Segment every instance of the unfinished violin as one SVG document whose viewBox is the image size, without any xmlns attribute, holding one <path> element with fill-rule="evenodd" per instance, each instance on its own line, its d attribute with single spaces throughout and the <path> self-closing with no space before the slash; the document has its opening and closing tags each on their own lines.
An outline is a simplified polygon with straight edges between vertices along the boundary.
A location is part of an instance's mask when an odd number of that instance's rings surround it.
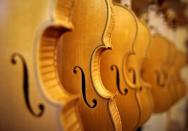
<svg viewBox="0 0 188 131">
<path fill-rule="evenodd" d="M 128 131 L 135 130 L 137 124 L 139 120 L 139 107 L 136 96 L 135 94 L 136 90 L 132 89 L 125 83 L 124 78 L 124 59 L 129 53 L 133 52 L 133 48 L 135 39 L 137 34 L 137 23 L 135 15 L 128 8 L 121 5 L 117 3 L 114 3 L 115 24 L 114 29 L 112 33 L 112 50 L 105 51 L 102 55 L 101 58 L 100 62 L 101 67 L 100 70 L 102 81 L 107 89 L 113 93 L 118 95 L 115 96 L 115 102 L 116 100 L 118 110 L 119 110 L 122 121 L 122 127 L 124 131 Z"/>
<path fill-rule="evenodd" d="M 154 112 L 158 113 L 159 112 L 163 112 L 168 110 L 171 106 L 173 102 L 172 97 L 170 93 L 170 90 L 167 84 L 168 75 L 168 71 L 165 66 L 166 66 L 166 62 L 168 61 L 169 51 L 169 44 L 167 39 L 162 36 L 158 34 L 154 34 L 151 39 L 151 44 L 148 51 L 149 54 L 148 59 L 145 60 L 143 64 L 142 71 L 143 69 L 143 79 L 152 85 L 152 86 L 151 90 L 154 102 Z"/>
<path fill-rule="evenodd" d="M 144 124 L 150 117 L 153 112 L 153 101 L 151 91 L 151 87 L 148 83 L 143 80 L 142 75 L 142 65 L 147 56 L 148 48 L 150 44 L 151 37 L 150 32 L 146 25 L 143 23 L 138 19 L 138 31 L 135 43 L 134 49 L 134 53 L 132 55 L 131 53 L 128 59 L 127 57 L 125 68 L 125 80 L 131 88 L 136 89 L 136 95 L 140 109 L 140 119 L 138 125 L 138 127 Z"/>
<path fill-rule="evenodd" d="M 11 1 L 1 1 L 0 16 L 1 14 L 0 30 L 4 33 L 0 33 L 0 41 L 2 48 L 0 49 L 1 55 L 1 76 L 1 88 L 3 91 L 1 94 L 2 109 L 4 110 L 1 114 L 0 130 L 15 130 L 34 131 L 49 130 L 53 131 L 58 130 L 67 130 L 66 126 L 71 123 L 69 119 L 67 123 L 62 120 L 62 114 L 69 114 L 66 110 L 67 108 L 73 109 L 72 104 L 77 100 L 77 96 L 66 94 L 60 87 L 59 89 L 58 77 L 54 76 L 57 70 L 54 61 L 55 57 L 54 53 L 56 37 L 61 33 L 72 30 L 72 25 L 69 18 L 69 12 L 71 15 L 71 9 L 66 7 L 70 7 L 74 1 L 70 0 L 59 0 L 55 1 L 47 0 L 40 0 L 34 1 L 30 0 L 26 1 L 21 0 L 19 1 Z M 73 121 L 74 115 L 71 116 L 71 121 Z M 6 98 L 10 95 L 9 99 Z"/>
<path fill-rule="evenodd" d="M 177 48 L 176 50 L 176 54 L 174 66 L 174 73 L 173 75 L 175 83 L 177 93 L 178 99 L 179 100 L 186 95 L 186 85 L 185 81 L 181 78 L 181 71 L 184 66 L 186 66 L 186 62 L 187 64 L 186 59 L 187 59 L 186 54 L 181 51 L 180 52 Z"/>
<path fill-rule="evenodd" d="M 71 130 L 82 130 L 83 127 L 78 115 L 79 115 L 75 106 L 75 103 L 78 102 L 78 98 L 79 98 L 77 95 L 71 94 L 64 89 L 59 77 L 57 63 L 58 63 L 57 58 L 58 54 L 57 56 L 58 40 L 60 39 L 61 35 L 63 35 L 67 32 L 72 30 L 73 28 L 73 24 L 71 18 L 72 9 L 74 5 L 75 0 L 64 0 L 60 1 L 57 1 L 56 6 L 53 17 L 53 20 L 49 21 L 49 22 L 43 29 L 41 33 L 41 38 L 40 36 L 36 47 L 37 55 L 36 61 L 37 67 L 36 66 L 37 77 L 42 88 L 42 91 L 45 97 L 51 103 L 56 106 L 57 106 L 61 107 L 62 111 L 59 112 L 59 122 L 61 125 L 62 129 L 66 131 Z"/>
<path fill-rule="evenodd" d="M 134 46 L 136 46 L 136 50 L 135 53 L 140 53 L 135 60 L 136 61 L 129 61 L 129 64 L 137 65 L 137 61 L 139 63 L 138 69 L 140 65 L 142 60 L 145 55 L 146 50 L 150 41 L 150 37 L 149 30 L 137 20 L 136 16 L 132 12 L 131 10 L 116 3 L 114 9 L 115 14 L 115 20 L 116 22 L 114 27 L 114 31 L 112 34 L 112 43 L 113 47 L 111 51 L 109 50 L 102 54 L 101 63 L 101 73 L 102 81 L 107 89 L 114 93 L 118 92 L 115 98 L 120 114 L 122 121 L 123 130 L 128 131 L 135 130 L 148 119 L 152 112 L 153 105 L 151 97 L 151 93 L 144 87 L 142 91 L 140 91 L 140 88 L 136 86 L 136 88 L 132 83 L 132 78 L 125 76 L 126 72 L 129 72 L 126 60 L 130 57 L 133 57 L 129 55 L 134 53 Z M 134 74 L 136 78 L 141 76 L 139 74 Z M 129 78 L 131 82 L 127 81 Z M 141 84 L 140 80 L 138 84 Z"/>
<path fill-rule="evenodd" d="M 59 77 L 64 89 L 71 94 L 77 95 L 79 97 L 78 101 L 74 103 L 74 106 L 77 111 L 79 115 L 78 120 L 80 120 L 83 130 L 90 131 L 111 131 L 115 130 L 120 131 L 122 130 L 121 119 L 114 98 L 115 94 L 108 91 L 102 83 L 100 78 L 100 58 L 104 51 L 112 47 L 111 42 L 111 38 L 114 27 L 114 15 L 113 8 L 112 4 L 110 0 L 80 0 L 75 2 L 72 8 L 71 20 L 74 27 L 72 31 L 63 33 L 60 38 L 56 41 L 58 44 L 58 54 L 57 61 L 58 71 Z M 76 121 L 72 121 L 71 125 L 76 128 L 79 127 L 79 123 Z"/>
<path fill-rule="evenodd" d="M 176 48 L 174 44 L 175 43 L 173 43 L 169 40 L 168 39 L 169 49 L 169 53 L 167 62 L 165 66 L 164 66 L 166 69 L 168 75 L 166 76 L 168 76 L 166 82 L 166 83 L 169 87 L 169 89 L 171 96 L 173 104 L 175 104 L 178 100 L 178 96 L 177 91 L 176 84 L 174 80 L 175 80 L 175 60 L 173 59 L 176 59 Z"/>
</svg>

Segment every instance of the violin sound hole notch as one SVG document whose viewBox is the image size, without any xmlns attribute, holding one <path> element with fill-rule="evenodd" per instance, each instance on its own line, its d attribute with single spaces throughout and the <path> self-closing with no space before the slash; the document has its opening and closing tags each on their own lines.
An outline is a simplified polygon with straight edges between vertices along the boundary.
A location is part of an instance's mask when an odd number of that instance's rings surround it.
<svg viewBox="0 0 188 131">
<path fill-rule="evenodd" d="M 127 94 L 128 93 L 128 89 L 126 87 L 124 90 L 125 94 Z"/>
<path fill-rule="evenodd" d="M 82 85 L 81 84 L 82 88 L 82 95 L 85 102 L 87 106 L 91 108 L 95 108 L 97 105 L 97 100 L 95 99 L 92 100 L 93 104 L 94 105 L 90 105 L 87 100 L 86 95 L 86 83 L 85 76 L 84 72 L 82 68 L 78 66 L 75 66 L 73 69 L 74 74 L 77 74 L 79 69 L 81 73 L 82 83 L 81 81 Z"/>
<path fill-rule="evenodd" d="M 116 85 L 119 92 L 120 93 L 124 95 L 127 94 L 128 91 L 125 87 L 124 92 L 121 91 L 120 82 L 120 76 L 119 69 L 117 65 L 113 64 L 110 69 L 113 71 L 115 70 L 116 72 Z"/>
<path fill-rule="evenodd" d="M 43 104 L 39 104 L 38 107 L 40 111 L 38 112 L 40 113 L 35 113 L 32 108 L 30 103 L 29 96 L 29 80 L 28 69 L 26 63 L 26 62 L 23 56 L 17 53 L 14 53 L 11 58 L 11 63 L 15 65 L 17 63 L 16 58 L 17 57 L 21 60 L 23 67 L 23 91 L 24 95 L 25 103 L 29 111 L 33 116 L 37 117 L 41 117 L 44 113 L 44 109 L 45 109 Z"/>
<path fill-rule="evenodd" d="M 156 81 L 157 85 L 161 87 L 165 87 L 165 85 L 164 81 L 160 80 L 163 79 L 161 77 L 161 73 L 158 71 L 155 72 L 156 76 Z"/>
<path fill-rule="evenodd" d="M 129 72 L 132 72 L 132 81 L 135 86 L 136 84 L 136 73 L 134 69 L 132 67 L 131 69 L 130 67 Z"/>
</svg>

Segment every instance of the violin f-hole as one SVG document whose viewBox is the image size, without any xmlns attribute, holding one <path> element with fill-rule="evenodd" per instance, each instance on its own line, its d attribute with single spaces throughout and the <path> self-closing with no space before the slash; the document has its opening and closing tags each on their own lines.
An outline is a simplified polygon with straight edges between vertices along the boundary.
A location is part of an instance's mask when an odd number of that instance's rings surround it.
<svg viewBox="0 0 188 131">
<path fill-rule="evenodd" d="M 86 87 L 85 76 L 84 72 L 82 68 L 78 66 L 75 66 L 73 70 L 74 74 L 77 74 L 77 70 L 80 70 L 81 74 L 82 84 L 82 95 L 85 102 L 87 106 L 91 108 L 95 108 L 97 105 L 97 100 L 95 99 L 92 100 L 93 104 L 94 105 L 90 105 L 87 100 L 86 95 Z"/>
<path fill-rule="evenodd" d="M 129 71 L 130 72 L 134 73 L 133 74 L 133 81 L 132 81 L 135 86 L 136 84 L 136 73 L 134 69 L 132 68 L 130 68 Z"/>
<path fill-rule="evenodd" d="M 17 53 L 14 53 L 11 58 L 11 62 L 12 64 L 16 64 L 17 63 L 16 58 L 17 57 L 21 60 L 23 67 L 23 90 L 25 102 L 27 108 L 32 115 L 36 117 L 41 117 L 44 113 L 44 109 L 45 109 L 43 104 L 40 104 L 38 105 L 39 111 L 38 113 L 35 113 L 32 108 L 30 103 L 29 96 L 29 78 L 28 71 L 25 59 L 24 58 L 21 54 Z"/>
<path fill-rule="evenodd" d="M 134 68 L 130 68 L 129 71 L 130 72 L 132 72 L 133 76 L 133 80 L 132 81 L 135 86 L 137 83 L 137 79 L 136 72 Z M 142 91 L 143 87 L 141 86 L 140 85 L 139 90 Z M 143 74 L 143 72 L 144 71 L 139 72 L 142 73 L 142 74 L 140 74 L 141 77 Z"/>
<path fill-rule="evenodd" d="M 128 89 L 126 88 L 125 87 L 124 92 L 121 91 L 120 82 L 120 76 L 119 69 L 117 65 L 113 64 L 111 67 L 112 72 L 114 69 L 116 72 L 116 85 L 119 92 L 120 93 L 124 95 L 128 93 Z"/>
<path fill-rule="evenodd" d="M 161 80 L 161 76 L 159 71 L 155 71 L 156 77 L 156 82 L 158 86 L 163 87 L 165 86 L 165 82 Z"/>
</svg>

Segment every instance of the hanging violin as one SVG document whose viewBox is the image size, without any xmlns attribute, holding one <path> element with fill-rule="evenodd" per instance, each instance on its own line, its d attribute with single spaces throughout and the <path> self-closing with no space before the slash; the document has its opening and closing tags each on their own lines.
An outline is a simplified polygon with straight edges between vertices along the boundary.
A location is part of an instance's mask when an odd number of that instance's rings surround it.
<svg viewBox="0 0 188 131">
<path fill-rule="evenodd" d="M 165 66 L 164 65 L 164 69 L 165 67 L 168 74 L 168 77 L 166 81 L 166 83 L 169 87 L 169 92 L 170 92 L 173 104 L 175 104 L 178 100 L 178 95 L 177 93 L 175 81 L 174 82 L 175 76 L 174 77 L 175 69 L 175 60 L 173 59 L 176 59 L 176 48 L 174 44 L 175 43 L 173 43 L 169 40 L 168 39 L 169 49 L 169 53 L 167 62 Z"/>
<path fill-rule="evenodd" d="M 140 120 L 138 124 L 138 126 L 140 126 L 144 124 L 150 117 L 153 112 L 153 98 L 151 92 L 151 85 L 145 81 L 143 80 L 142 75 L 142 65 L 148 54 L 147 54 L 149 46 L 150 46 L 151 38 L 150 32 L 147 26 L 140 20 L 138 20 L 138 32 L 135 43 L 134 53 L 132 55 L 131 53 L 128 59 L 127 57 L 125 68 L 128 71 L 125 71 L 126 77 L 125 75 L 125 79 L 130 87 L 137 89 L 136 94 L 137 99 L 139 104 L 140 110 Z"/>
<path fill-rule="evenodd" d="M 71 31 L 73 28 L 73 24 L 71 20 L 71 15 L 75 0 L 64 0 L 62 1 L 57 1 L 56 6 L 53 17 L 53 20 L 49 21 L 49 22 L 44 28 L 39 39 L 38 45 L 37 45 L 36 49 L 38 53 L 36 61 L 38 67 L 36 69 L 38 78 L 42 88 L 42 91 L 49 102 L 56 106 L 57 106 L 61 107 L 62 111 L 60 111 L 59 116 L 59 120 L 62 127 L 64 131 L 73 130 L 82 130 L 82 124 L 79 118 L 77 110 L 75 107 L 75 103 L 77 103 L 79 97 L 76 95 L 71 94 L 64 89 L 59 77 L 57 63 L 58 63 L 57 59 L 57 55 L 58 41 L 61 36 L 67 32 Z"/>
<path fill-rule="evenodd" d="M 54 63 L 55 55 L 53 55 L 55 37 L 62 31 L 63 33 L 72 29 L 71 23 L 68 20 L 71 9 L 66 7 L 72 6 L 73 0 L 59 0 L 55 1 L 47 0 L 40 0 L 34 1 L 30 0 L 26 1 L 22 0 L 19 1 L 3 0 L 0 5 L 0 12 L 1 20 L 0 25 L 1 31 L 0 36 L 1 50 L 0 48 L 1 56 L 0 54 L 1 60 L 1 90 L 2 88 L 1 96 L 3 97 L 1 105 L 2 112 L 1 113 L 0 130 L 28 130 L 32 131 L 51 130 L 67 130 L 65 126 L 69 124 L 70 120 L 69 119 L 67 124 L 61 121 L 61 115 L 65 113 L 68 106 L 72 107 L 72 104 L 77 100 L 77 96 L 73 95 L 69 96 L 63 90 L 59 88 L 59 84 L 57 83 L 58 79 L 51 79 L 56 72 Z M 50 25 L 46 33 L 43 29 Z M 59 12 L 58 17 L 56 12 L 53 16 L 54 10 Z M 57 3 L 57 8 L 53 8 Z M 73 121 L 74 117 L 71 117 L 71 121 Z M 40 67 L 42 66 L 46 66 L 46 68 Z"/>
<path fill-rule="evenodd" d="M 75 2 L 73 8 L 71 5 L 72 12 L 70 16 L 71 22 L 74 27 L 72 31 L 63 33 L 55 40 L 58 49 L 57 53 L 58 54 L 56 64 L 58 68 L 57 72 L 59 76 L 60 82 L 62 84 L 62 88 L 71 94 L 78 96 L 78 101 L 74 102 L 74 107 L 77 112 L 78 116 L 76 120 L 74 118 L 73 120 L 67 115 L 66 119 L 72 121 L 70 124 L 70 130 L 75 129 L 90 131 L 100 131 L 98 130 L 110 131 L 115 130 L 120 131 L 122 130 L 121 119 L 114 99 L 115 95 L 107 90 L 102 83 L 100 77 L 100 71 L 99 73 L 100 66 L 99 62 L 100 58 L 104 51 L 111 48 L 111 35 L 113 31 L 114 22 L 113 18 L 113 14 L 114 16 L 112 4 L 110 0 L 80 0 Z M 52 36 L 56 34 L 58 33 L 51 33 Z M 80 123 L 76 122 L 80 119 Z M 71 113 L 73 111 L 67 110 Z M 67 7 L 68 9 L 71 7 Z"/>
<path fill-rule="evenodd" d="M 183 67 L 187 66 L 187 58 L 186 54 L 180 51 L 177 51 L 177 57 L 176 61 L 177 59 L 175 66 L 176 71 L 177 75 L 176 73 L 178 84 L 177 86 L 179 87 L 178 90 L 178 96 L 181 98 L 185 96 L 186 94 L 187 89 L 185 81 L 181 78 L 181 71 Z"/>
<path fill-rule="evenodd" d="M 173 77 L 174 77 L 173 81 L 175 82 L 175 85 L 177 93 L 178 99 L 180 99 L 186 95 L 186 85 L 184 80 L 183 82 L 183 79 L 181 77 L 181 72 L 182 68 L 186 65 L 186 55 L 182 52 L 177 49 L 175 50 L 176 52 L 176 57 L 174 65 L 174 72 Z"/>
<path fill-rule="evenodd" d="M 168 40 L 169 48 L 169 54 L 167 64 L 166 62 L 166 67 L 165 67 L 167 71 L 168 75 L 167 82 L 166 82 L 169 87 L 169 89 L 171 96 L 173 104 L 175 104 L 181 97 L 181 93 L 182 95 L 183 97 L 183 94 L 182 93 L 186 91 L 184 83 L 181 79 L 182 78 L 178 78 L 180 74 L 179 75 L 180 71 L 180 70 L 183 65 L 184 63 L 185 65 L 185 55 L 184 58 L 182 54 L 182 56 L 178 54 L 177 48 L 176 48 L 175 44 Z M 178 85 L 180 81 L 182 84 L 179 84 L 182 85 L 182 87 Z"/>
<path fill-rule="evenodd" d="M 142 91 L 139 90 L 141 89 L 132 84 L 132 77 L 126 77 L 125 72 L 130 72 L 125 68 L 128 68 L 126 59 L 130 58 L 130 54 L 136 54 L 139 49 L 141 54 L 142 51 L 141 57 L 138 57 L 139 61 L 144 57 L 144 53 L 148 46 L 150 38 L 149 32 L 137 19 L 130 9 L 115 3 L 114 11 L 116 15 L 115 14 L 115 19 L 116 23 L 115 24 L 114 31 L 112 34 L 112 43 L 113 47 L 111 51 L 109 50 L 102 54 L 101 63 L 101 75 L 102 81 L 107 89 L 113 92 L 119 94 L 115 98 L 120 114 L 122 121 L 123 130 L 131 131 L 129 130 L 135 130 L 148 119 L 152 112 L 152 108 L 153 106 L 151 98 L 151 94 L 144 87 Z M 128 61 L 133 64 L 137 64 L 137 58 L 133 61 Z M 134 74 L 136 78 L 141 76 L 140 75 Z M 131 82 L 127 82 L 126 79 L 130 79 Z M 134 51 L 134 46 L 136 46 L 136 51 Z M 140 84 L 140 80 L 139 82 L 138 84 Z M 144 37 L 141 36 L 144 35 Z"/>
<path fill-rule="evenodd" d="M 103 83 L 108 90 L 115 94 L 118 94 L 115 96 L 116 104 L 117 102 L 117 107 L 119 110 L 122 121 L 122 126 L 123 130 L 131 131 L 136 129 L 136 126 L 139 120 L 139 107 L 135 94 L 135 90 L 130 88 L 125 82 L 124 79 L 124 57 L 126 56 L 133 51 L 134 42 L 137 34 L 137 23 L 135 15 L 127 8 L 119 4 L 115 3 L 114 4 L 115 24 L 114 29 L 112 33 L 112 43 L 113 47 L 112 50 L 105 51 L 102 55 L 101 57 L 100 64 L 101 69 L 100 67 L 101 78 Z"/>
<path fill-rule="evenodd" d="M 143 66 L 143 79 L 152 85 L 152 89 L 151 90 L 154 102 L 154 112 L 163 112 L 169 109 L 171 106 L 173 102 L 168 85 L 167 86 L 168 73 L 165 67 L 168 60 L 169 52 L 169 44 L 167 39 L 162 36 L 158 34 L 155 34 L 152 36 L 151 43 L 149 50 L 149 55 L 148 59 L 145 60 Z"/>
<path fill-rule="evenodd" d="M 141 21 L 143 20 L 137 19 L 138 25 L 138 30 L 136 39 L 134 47 L 134 52 L 130 54 L 128 58 L 126 58 L 126 63 L 125 70 L 127 69 L 127 71 L 125 71 L 125 75 L 126 75 L 125 79 L 130 87 L 136 88 L 141 91 L 137 91 L 137 94 L 136 94 L 140 108 L 140 120 L 138 124 L 138 126 L 140 126 L 144 124 L 150 117 L 153 111 L 153 102 L 152 98 L 150 85 L 142 79 L 142 67 L 141 69 L 144 60 L 146 59 L 149 45 L 150 45 L 151 34 L 149 29 L 144 22 Z M 131 6 L 132 3 L 127 3 L 127 5 Z"/>
</svg>

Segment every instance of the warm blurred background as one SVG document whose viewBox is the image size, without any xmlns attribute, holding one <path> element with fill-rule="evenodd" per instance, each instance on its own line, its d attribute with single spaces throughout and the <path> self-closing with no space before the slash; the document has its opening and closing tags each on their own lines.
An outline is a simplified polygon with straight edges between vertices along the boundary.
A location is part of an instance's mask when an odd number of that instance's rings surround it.
<svg viewBox="0 0 188 131">
<path fill-rule="evenodd" d="M 147 11 L 147 15 L 149 14 L 150 19 L 149 20 L 149 25 L 154 27 L 161 34 L 170 40 L 171 40 L 178 50 L 187 54 L 188 52 L 188 0 L 131 0 L 127 3 L 132 3 L 132 7 L 135 12 L 140 18 L 144 16 Z M 142 130 L 145 131 L 187 131 L 188 129 L 188 94 L 178 102 L 168 111 L 164 113 L 157 114 L 153 114 L 153 115 L 147 123 L 143 126 Z M 185 81 L 187 89 L 188 89 L 188 66 L 184 66 L 181 70 L 181 76 L 184 81 Z M 128 0 L 121 0 L 123 1 L 121 2 L 126 4 Z M 175 62 L 175 60 L 177 58 L 173 58 Z"/>
</svg>

